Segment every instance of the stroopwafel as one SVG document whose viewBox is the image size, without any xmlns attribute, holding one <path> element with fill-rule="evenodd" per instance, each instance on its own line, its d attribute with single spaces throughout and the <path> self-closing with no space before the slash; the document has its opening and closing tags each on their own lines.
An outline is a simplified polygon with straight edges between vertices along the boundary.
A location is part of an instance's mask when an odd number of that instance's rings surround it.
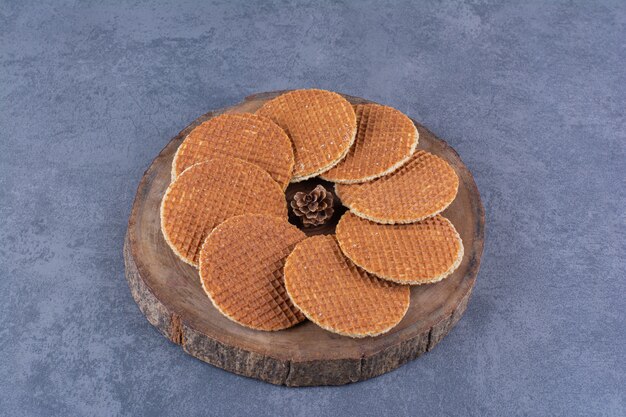
<svg viewBox="0 0 626 417">
<path fill-rule="evenodd" d="M 197 267 L 199 252 L 204 239 L 215 227 L 225 220 L 236 215 L 251 213 L 267 214 L 287 218 L 287 207 L 282 188 L 272 179 L 268 173 L 257 166 L 236 158 L 222 157 L 193 165 L 182 172 L 174 182 L 170 184 L 163 197 L 160 210 L 162 231 L 165 239 L 176 255 L 182 260 Z"/>
<path fill-rule="evenodd" d="M 459 180 L 453 168 L 443 159 L 423 150 L 418 150 L 407 163 L 397 170 L 390 174 L 365 183 L 353 184 L 336 184 L 335 189 L 337 195 L 345 206 L 359 216 L 382 224 L 409 223 L 416 222 L 439 213 L 449 206 L 455 198 L 459 184 Z"/>
<path fill-rule="evenodd" d="M 295 245 L 307 237 L 304 233 L 283 219 L 265 215 L 247 214 L 230 218 L 219 225 L 209 234 L 201 248 L 199 259 L 199 271 L 203 288 L 217 309 L 228 318 L 244 326 L 257 330 L 274 331 L 290 327 L 304 320 L 304 316 L 292 303 L 285 290 L 283 270 L 285 261 Z"/>
<path fill-rule="evenodd" d="M 313 89 L 309 90 L 295 90 L 281 95 L 267 102 L 256 113 L 269 118 L 286 131 L 293 144 L 295 161 L 292 182 L 298 182 L 317 175 L 329 169 L 338 163 L 347 154 L 355 139 L 356 127 L 356 116 L 350 103 L 338 94 L 329 91 Z"/>
<path fill-rule="evenodd" d="M 222 114 L 201 124 L 190 132 L 179 147 L 172 162 L 172 181 L 191 165 L 208 160 L 214 157 L 228 156 L 238 158 L 258 166 L 268 172 L 271 176 L 284 190 L 290 181 L 293 169 L 294 161 L 293 151 L 290 139 L 282 129 L 268 118 L 250 113 L 240 114 Z"/>
<path fill-rule="evenodd" d="M 438 282 L 452 273 L 461 263 L 464 251 L 461 238 L 450 221 L 439 214 L 416 223 L 391 225 L 379 224 L 357 216 L 347 211 L 340 220 L 336 229 L 336 238 L 343 253 L 354 263 L 370 273 L 384 279 L 403 284 L 421 284 Z"/>
<path fill-rule="evenodd" d="M 357 133 L 355 142 L 344 159 L 335 166 L 320 176 L 326 180 L 338 183 L 358 183 L 372 180 L 393 172 L 407 162 L 415 151 L 418 141 L 419 134 L 411 119 L 399 111 L 391 107 L 374 104 L 361 104 L 354 106 L 357 123 Z"/>
<path fill-rule="evenodd" d="M 352 337 L 374 336 L 387 332 L 401 321 L 409 307 L 410 299 L 410 290 L 408 286 L 399 285 L 378 279 L 359 268 L 343 255 L 334 237 L 330 235 L 320 235 L 305 239 L 296 246 L 285 262 L 285 285 L 290 298 L 306 317 L 321 327 L 332 332 Z"/>
</svg>

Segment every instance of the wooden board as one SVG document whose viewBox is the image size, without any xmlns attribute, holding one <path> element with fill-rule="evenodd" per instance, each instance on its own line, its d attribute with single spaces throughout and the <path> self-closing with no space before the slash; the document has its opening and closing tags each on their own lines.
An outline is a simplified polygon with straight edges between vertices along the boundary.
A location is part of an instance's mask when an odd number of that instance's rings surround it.
<svg viewBox="0 0 626 417">
<path fill-rule="evenodd" d="M 245 101 L 232 107 L 211 112 L 200 117 L 176 136 L 159 154 L 145 173 L 139 185 L 129 221 L 124 248 L 126 275 L 133 297 L 150 323 L 187 353 L 206 362 L 234 373 L 288 386 L 337 385 L 368 379 L 390 371 L 432 349 L 460 319 L 466 308 L 479 268 L 484 236 L 484 210 L 472 175 L 452 148 L 416 122 L 420 134 L 419 147 L 442 157 L 453 166 L 460 178 L 460 189 L 454 202 L 443 214 L 451 220 L 463 239 L 465 250 L 464 259 L 456 272 L 440 283 L 412 288 L 410 308 L 401 323 L 387 334 L 372 338 L 354 339 L 329 333 L 308 321 L 293 328 L 277 332 L 262 332 L 245 328 L 223 317 L 213 306 L 202 290 L 197 271 L 176 258 L 165 242 L 160 230 L 159 207 L 162 196 L 170 182 L 171 162 L 176 149 L 191 129 L 204 121 L 221 113 L 253 112 L 265 101 L 282 92 L 271 92 L 247 97 Z M 345 96 L 353 103 L 369 102 L 360 98 Z"/>
</svg>

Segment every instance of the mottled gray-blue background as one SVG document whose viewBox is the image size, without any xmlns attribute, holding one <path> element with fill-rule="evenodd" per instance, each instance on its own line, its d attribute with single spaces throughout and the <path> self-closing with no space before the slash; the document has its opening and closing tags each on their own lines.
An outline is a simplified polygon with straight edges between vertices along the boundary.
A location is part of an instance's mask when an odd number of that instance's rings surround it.
<svg viewBox="0 0 626 417">
<path fill-rule="evenodd" d="M 190 1 L 24 1 L 0 1 L 0 414 L 10 416 L 252 415 L 256 416 L 413 415 L 502 416 L 524 415 L 625 416 L 626 172 L 626 5 L 625 1 L 501 2 L 482 0 L 426 2 L 311 2 L 275 1 L 262 3 Z M 149 325 L 132 300 L 123 274 L 122 243 L 133 196 L 144 169 L 171 137 L 202 112 L 234 103 L 254 92 L 301 87 L 320 87 L 369 98 L 395 107 L 419 120 L 455 147 L 476 178 L 487 212 L 487 241 L 481 270 L 467 314 L 436 349 L 398 370 L 375 379 L 343 387 L 288 389 L 229 374 L 188 356 Z"/>
</svg>

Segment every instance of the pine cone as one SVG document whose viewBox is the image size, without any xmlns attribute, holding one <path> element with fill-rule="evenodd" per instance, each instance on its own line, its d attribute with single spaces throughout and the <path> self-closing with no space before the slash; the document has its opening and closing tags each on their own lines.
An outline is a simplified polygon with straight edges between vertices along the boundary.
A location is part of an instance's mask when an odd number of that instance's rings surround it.
<svg viewBox="0 0 626 417">
<path fill-rule="evenodd" d="M 309 193 L 297 192 L 294 196 L 290 204 L 295 215 L 301 218 L 304 226 L 309 227 L 318 226 L 324 224 L 332 215 L 334 211 L 333 206 L 333 195 L 321 185 L 317 185 L 317 187 Z"/>
</svg>

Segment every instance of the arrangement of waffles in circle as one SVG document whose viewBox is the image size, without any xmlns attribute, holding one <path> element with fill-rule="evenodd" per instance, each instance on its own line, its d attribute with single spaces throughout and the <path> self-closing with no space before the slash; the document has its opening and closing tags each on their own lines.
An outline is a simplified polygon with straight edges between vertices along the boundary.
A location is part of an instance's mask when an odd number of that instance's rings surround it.
<svg viewBox="0 0 626 417">
<path fill-rule="evenodd" d="M 189 132 L 178 149 L 172 163 L 172 180 L 163 197 L 160 208 L 161 232 L 175 256 L 198 269 L 199 282 L 216 309 L 234 323 L 258 331 L 281 331 L 309 320 L 321 328 L 338 335 L 355 338 L 374 337 L 389 331 L 401 322 L 410 306 L 411 286 L 436 285 L 457 270 L 464 256 L 463 242 L 453 223 L 441 214 L 455 199 L 460 183 L 454 168 L 441 158 L 418 147 L 420 133 L 410 118 L 394 108 L 376 104 L 352 104 L 339 94 L 322 90 L 292 90 L 266 102 L 254 113 L 226 114 L 204 121 Z"/>
</svg>

